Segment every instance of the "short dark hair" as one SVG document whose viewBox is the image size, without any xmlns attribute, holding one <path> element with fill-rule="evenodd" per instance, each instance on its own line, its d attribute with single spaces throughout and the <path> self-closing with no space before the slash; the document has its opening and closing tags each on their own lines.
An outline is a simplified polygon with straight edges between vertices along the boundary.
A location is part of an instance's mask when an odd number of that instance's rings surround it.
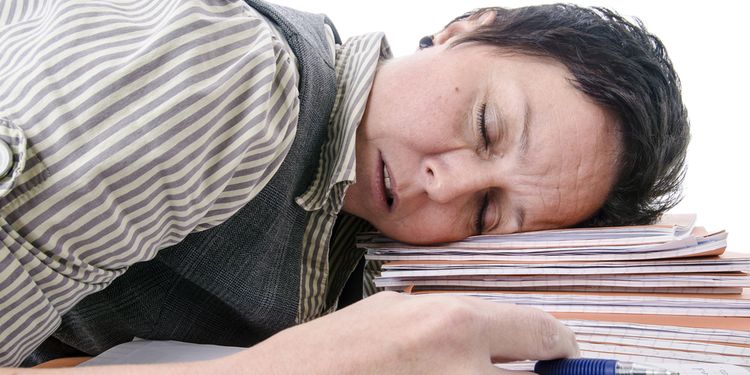
<svg viewBox="0 0 750 375">
<path fill-rule="evenodd" d="M 577 226 L 603 226 L 645 224 L 653 223 L 667 210 L 675 206 L 681 199 L 681 185 L 685 172 L 685 155 L 690 136 L 687 112 L 682 102 L 679 79 L 661 41 L 647 31 L 642 22 L 635 18 L 635 25 L 613 11 L 603 8 L 586 8 L 565 4 L 552 4 L 511 9 L 499 8 L 482 8 L 459 17 L 453 21 L 476 17 L 488 11 L 496 11 L 496 18 L 494 22 L 475 29 L 453 42 L 452 46 L 468 43 L 496 46 L 513 52 L 553 58 L 565 65 L 574 77 L 573 85 L 616 116 L 622 144 L 616 181 L 602 207 Z"/>
</svg>

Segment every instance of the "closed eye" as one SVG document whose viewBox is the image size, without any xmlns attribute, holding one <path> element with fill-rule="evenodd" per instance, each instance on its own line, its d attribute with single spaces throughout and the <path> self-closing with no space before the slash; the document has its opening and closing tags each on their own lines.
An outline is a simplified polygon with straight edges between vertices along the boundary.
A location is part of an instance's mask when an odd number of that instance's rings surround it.
<svg viewBox="0 0 750 375">
<path fill-rule="evenodd" d="M 480 137 L 481 137 L 480 141 L 481 145 L 481 150 L 486 151 L 489 147 L 490 140 L 488 134 L 486 124 L 486 110 L 487 104 L 483 103 L 478 109 L 476 117 L 477 117 L 476 125 L 478 128 Z"/>
</svg>

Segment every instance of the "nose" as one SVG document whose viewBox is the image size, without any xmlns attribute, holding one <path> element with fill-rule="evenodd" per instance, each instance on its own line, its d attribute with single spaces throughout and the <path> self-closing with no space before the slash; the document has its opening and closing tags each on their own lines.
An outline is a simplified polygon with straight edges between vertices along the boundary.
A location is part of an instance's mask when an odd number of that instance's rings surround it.
<svg viewBox="0 0 750 375">
<path fill-rule="evenodd" d="M 431 200 L 441 203 L 447 203 L 459 197 L 485 190 L 493 185 L 493 179 L 490 162 L 479 159 L 473 151 L 462 149 L 424 157 L 421 166 L 421 171 L 424 189 Z"/>
</svg>

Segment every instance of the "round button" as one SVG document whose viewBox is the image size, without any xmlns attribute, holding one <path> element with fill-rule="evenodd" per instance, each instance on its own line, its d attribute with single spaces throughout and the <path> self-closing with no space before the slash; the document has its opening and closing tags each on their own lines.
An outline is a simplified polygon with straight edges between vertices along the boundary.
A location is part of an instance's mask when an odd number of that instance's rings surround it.
<svg viewBox="0 0 750 375">
<path fill-rule="evenodd" d="M 0 139 L 0 178 L 4 177 L 10 170 L 13 164 L 13 154 L 10 148 L 7 143 Z"/>
</svg>

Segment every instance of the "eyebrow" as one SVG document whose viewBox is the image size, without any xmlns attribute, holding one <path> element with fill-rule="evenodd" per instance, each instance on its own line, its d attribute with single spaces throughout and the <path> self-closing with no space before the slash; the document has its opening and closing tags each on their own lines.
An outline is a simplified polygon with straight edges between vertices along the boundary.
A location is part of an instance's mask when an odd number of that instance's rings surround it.
<svg viewBox="0 0 750 375">
<path fill-rule="evenodd" d="M 529 136 L 530 130 L 529 132 L 531 117 L 531 111 L 527 101 L 524 108 L 523 127 L 520 141 L 521 143 L 519 157 L 524 160 L 528 151 L 529 145 Z"/>
</svg>

